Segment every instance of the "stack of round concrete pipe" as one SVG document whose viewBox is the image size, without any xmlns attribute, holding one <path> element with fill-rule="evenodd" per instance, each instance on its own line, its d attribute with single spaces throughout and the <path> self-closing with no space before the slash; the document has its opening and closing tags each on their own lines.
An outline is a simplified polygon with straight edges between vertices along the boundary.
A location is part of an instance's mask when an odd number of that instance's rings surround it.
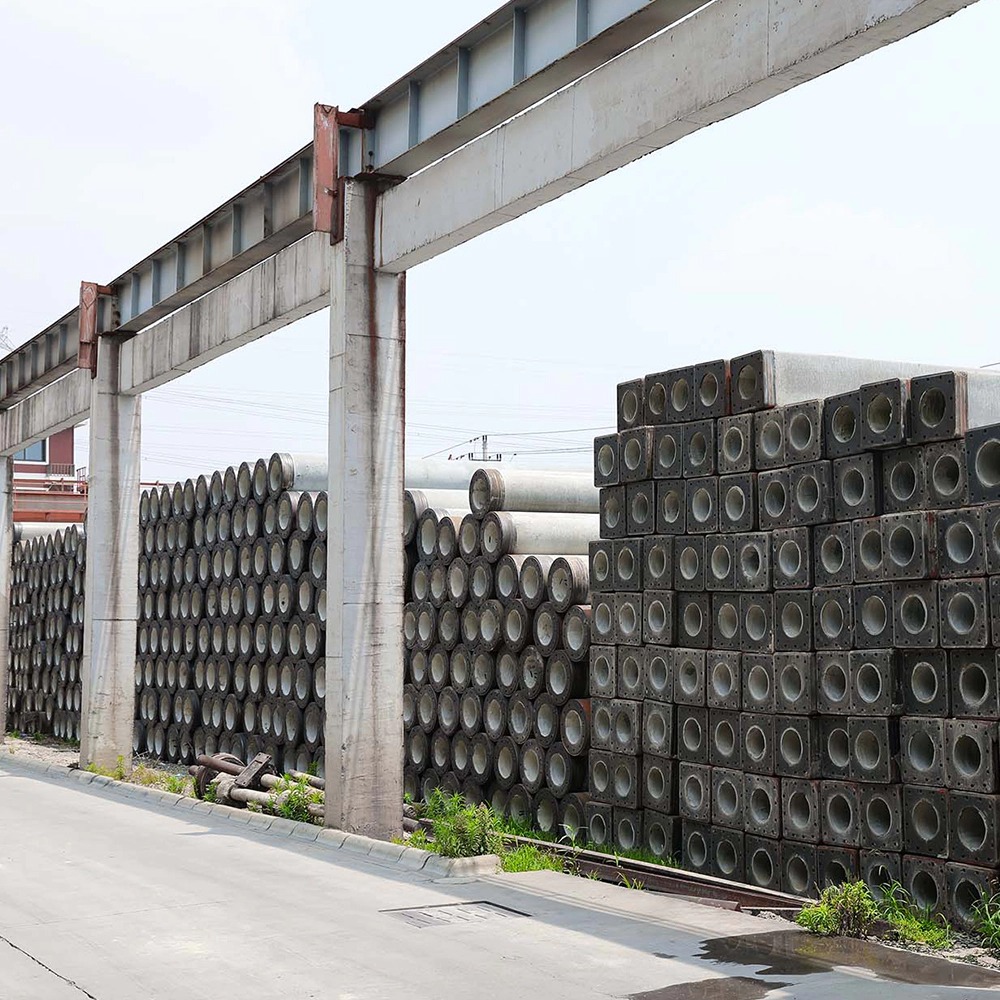
<svg viewBox="0 0 1000 1000">
<path fill-rule="evenodd" d="M 303 478 L 289 473 L 280 454 L 193 480 L 144 491 L 140 503 L 139 616 L 137 639 L 135 749 L 172 762 L 191 763 L 199 753 L 229 752 L 246 761 L 264 750 L 280 769 L 323 772 L 327 500 L 325 491 L 294 489 Z"/>
<path fill-rule="evenodd" d="M 41 733 L 68 740 L 79 740 L 82 693 L 80 674 L 83 640 L 83 603 L 86 545 L 82 526 L 72 525 L 53 531 L 51 525 L 16 525 L 12 564 L 7 727 L 13 731 Z"/>
<path fill-rule="evenodd" d="M 407 662 L 404 694 L 405 790 L 415 799 L 426 798 L 435 787 L 461 793 L 471 802 L 483 801 L 526 825 L 575 837 L 583 829 L 590 718 L 588 663 L 590 628 L 588 548 L 598 535 L 597 494 L 589 475 L 484 469 L 462 472 L 467 488 L 461 508 L 453 495 L 442 498 L 447 507 L 424 506 L 426 493 L 408 489 L 407 506 L 412 505 L 414 524 L 408 537 L 411 572 L 403 618 Z"/>
</svg>

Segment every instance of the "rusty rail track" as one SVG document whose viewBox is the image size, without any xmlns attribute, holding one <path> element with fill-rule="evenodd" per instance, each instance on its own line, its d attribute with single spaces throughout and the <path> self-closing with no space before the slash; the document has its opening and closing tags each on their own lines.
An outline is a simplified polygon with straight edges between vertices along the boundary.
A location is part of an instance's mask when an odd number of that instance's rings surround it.
<svg viewBox="0 0 1000 1000">
<path fill-rule="evenodd" d="M 508 843 L 534 846 L 565 861 L 582 875 L 595 875 L 603 881 L 620 885 L 640 883 L 643 889 L 683 897 L 698 903 L 747 912 L 769 912 L 792 916 L 811 901 L 790 894 L 734 882 L 716 877 L 661 865 L 521 836 L 505 834 L 504 838 Z"/>
</svg>

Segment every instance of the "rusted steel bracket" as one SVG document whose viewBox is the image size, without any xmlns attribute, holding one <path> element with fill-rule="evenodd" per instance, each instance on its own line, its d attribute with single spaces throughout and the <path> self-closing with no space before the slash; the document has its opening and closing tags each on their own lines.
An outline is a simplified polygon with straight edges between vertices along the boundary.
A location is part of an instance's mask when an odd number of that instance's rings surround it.
<svg viewBox="0 0 1000 1000">
<path fill-rule="evenodd" d="M 79 313 L 79 335 L 78 368 L 90 370 L 92 378 L 96 377 L 97 367 L 97 345 L 99 336 L 113 331 L 109 330 L 98 330 L 98 306 L 100 296 L 113 297 L 114 293 L 112 288 L 95 283 L 83 281 L 81 285 Z"/>
<path fill-rule="evenodd" d="M 236 777 L 235 783 L 236 787 L 253 789 L 261 787 L 260 778 L 265 773 L 269 774 L 274 772 L 270 755 L 262 752 L 257 755 Z"/>
<path fill-rule="evenodd" d="M 331 244 L 339 242 L 343 237 L 343 179 L 340 175 L 340 129 L 345 128 L 368 130 L 374 126 L 373 117 L 361 108 L 343 112 L 334 106 L 315 104 L 314 109 L 314 186 L 313 221 L 314 231 L 331 233 Z"/>
</svg>

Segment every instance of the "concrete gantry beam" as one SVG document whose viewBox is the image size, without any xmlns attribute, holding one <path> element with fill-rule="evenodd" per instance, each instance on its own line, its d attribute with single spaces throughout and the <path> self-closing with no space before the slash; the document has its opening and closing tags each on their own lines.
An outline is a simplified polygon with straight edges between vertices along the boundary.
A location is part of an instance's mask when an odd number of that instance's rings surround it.
<svg viewBox="0 0 1000 1000">
<path fill-rule="evenodd" d="M 9 647 L 11 596 L 11 586 L 13 571 L 12 561 L 14 537 L 13 506 L 13 460 L 9 457 L 0 458 L 0 743 L 6 730 L 8 680 L 11 674 Z"/>
<path fill-rule="evenodd" d="M 121 393 L 119 375 L 122 344 L 118 337 L 104 335 L 99 342 L 97 376 L 93 379 L 89 448 L 89 490 L 83 650 L 82 660 L 81 765 L 97 764 L 102 767 L 114 767 L 119 756 L 131 761 L 134 708 L 134 669 L 136 645 L 138 590 L 137 584 L 141 422 L 141 398 Z"/>
<path fill-rule="evenodd" d="M 132 395 L 160 386 L 202 365 L 328 306 L 330 289 L 329 234 L 313 233 L 146 329 L 121 347 L 121 392 Z"/>
<path fill-rule="evenodd" d="M 399 541 L 402 535 L 405 315 L 405 276 L 378 272 L 373 266 L 375 185 L 349 180 L 345 187 L 345 236 L 332 250 L 330 360 L 326 695 L 326 824 L 386 840 L 400 832 L 402 791 L 403 553 Z"/>
<path fill-rule="evenodd" d="M 89 371 L 78 369 L 56 382 L 52 383 L 28 398 L 0 412 L 0 455 L 11 455 L 37 441 L 42 440 L 68 427 L 75 426 L 88 418 L 91 404 L 91 377 Z"/>
<path fill-rule="evenodd" d="M 404 271 L 706 126 L 728 118 L 947 17 L 976 0 L 845 0 L 836 4 L 817 0 L 715 0 L 682 22 L 625 53 L 540 104 L 389 191 L 380 197 L 376 265 L 386 271 Z"/>
<path fill-rule="evenodd" d="M 314 233 L 204 295 L 121 345 L 121 392 L 133 396 L 164 384 L 212 360 L 326 307 L 330 288 L 329 236 Z M 11 455 L 30 444 L 89 418 L 91 403 L 91 373 L 78 369 L 0 413 L 0 455 Z"/>
</svg>

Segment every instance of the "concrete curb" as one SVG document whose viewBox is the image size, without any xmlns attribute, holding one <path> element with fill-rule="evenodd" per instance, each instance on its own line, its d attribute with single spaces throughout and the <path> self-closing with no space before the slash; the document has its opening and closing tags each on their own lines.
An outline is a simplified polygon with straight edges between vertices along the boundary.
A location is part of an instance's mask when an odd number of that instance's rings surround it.
<svg viewBox="0 0 1000 1000">
<path fill-rule="evenodd" d="M 269 836 L 293 839 L 332 851 L 343 850 L 355 855 L 369 857 L 376 863 L 394 865 L 412 872 L 423 872 L 433 878 L 468 877 L 496 874 L 500 859 L 495 855 L 451 859 L 423 850 L 337 830 L 212 803 L 170 793 L 160 789 L 122 782 L 84 770 L 16 757 L 0 750 L 0 771 L 20 772 L 29 776 L 88 785 L 100 793 L 165 809 L 189 810 L 203 816 L 212 815 Z"/>
</svg>

